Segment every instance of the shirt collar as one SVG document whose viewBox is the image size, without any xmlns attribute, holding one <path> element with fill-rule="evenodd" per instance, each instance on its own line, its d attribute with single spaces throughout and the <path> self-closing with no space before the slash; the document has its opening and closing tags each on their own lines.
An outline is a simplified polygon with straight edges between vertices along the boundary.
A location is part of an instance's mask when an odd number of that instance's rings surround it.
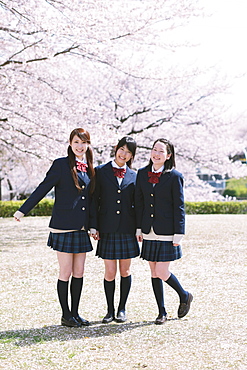
<svg viewBox="0 0 247 370">
<path fill-rule="evenodd" d="M 78 162 L 87 164 L 88 163 L 84 160 L 80 160 L 80 159 L 76 157 L 76 161 Z"/>
<path fill-rule="evenodd" d="M 111 164 L 113 165 L 111 166 L 117 168 L 122 169 L 126 169 L 127 165 L 125 163 L 125 165 L 121 167 L 117 165 L 117 164 L 113 159 Z"/>
<path fill-rule="evenodd" d="M 152 172 L 156 173 L 161 172 L 163 172 L 164 168 L 164 165 L 161 166 L 158 170 L 154 170 L 153 164 L 152 166 Z"/>
</svg>

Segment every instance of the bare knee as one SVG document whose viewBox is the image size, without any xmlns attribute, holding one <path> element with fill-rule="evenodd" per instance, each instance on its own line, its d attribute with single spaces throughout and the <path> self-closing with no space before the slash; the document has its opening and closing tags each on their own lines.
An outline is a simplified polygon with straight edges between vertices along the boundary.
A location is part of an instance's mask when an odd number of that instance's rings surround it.
<svg viewBox="0 0 247 370">
<path fill-rule="evenodd" d="M 66 281 L 68 281 L 69 280 L 72 273 L 72 271 L 71 270 L 61 269 L 60 268 L 59 275 L 59 280 Z"/>
<path fill-rule="evenodd" d="M 105 274 L 104 278 L 108 281 L 111 281 L 115 279 L 116 275 L 117 268 L 116 264 L 116 260 L 112 261 L 105 260 Z"/>
<path fill-rule="evenodd" d="M 126 269 L 123 268 L 120 268 L 120 274 L 122 277 L 126 277 L 130 275 L 131 273 L 130 268 L 128 269 L 124 268 Z"/>
<path fill-rule="evenodd" d="M 131 273 L 130 264 L 131 266 L 131 260 L 129 259 L 127 260 L 120 260 L 119 263 L 119 268 L 120 274 L 122 277 L 126 277 L 130 275 Z"/>
<path fill-rule="evenodd" d="M 170 272 L 161 272 L 157 274 L 157 278 L 158 277 L 164 281 L 168 280 L 170 276 Z"/>
<path fill-rule="evenodd" d="M 72 273 L 73 277 L 78 278 L 82 278 L 84 274 L 84 269 L 73 269 Z"/>
<path fill-rule="evenodd" d="M 169 278 L 171 273 L 170 274 L 169 267 L 170 263 L 168 262 L 157 262 L 156 265 L 155 272 L 156 276 L 164 281 L 165 281 Z"/>
<path fill-rule="evenodd" d="M 114 280 L 116 276 L 116 272 L 111 270 L 106 270 L 105 273 L 105 277 L 104 275 L 105 280 L 110 281 Z"/>
<path fill-rule="evenodd" d="M 82 278 L 84 274 L 84 269 L 86 257 L 86 254 L 84 253 L 80 253 L 78 254 L 74 254 L 73 257 L 72 273 L 75 278 Z"/>
</svg>

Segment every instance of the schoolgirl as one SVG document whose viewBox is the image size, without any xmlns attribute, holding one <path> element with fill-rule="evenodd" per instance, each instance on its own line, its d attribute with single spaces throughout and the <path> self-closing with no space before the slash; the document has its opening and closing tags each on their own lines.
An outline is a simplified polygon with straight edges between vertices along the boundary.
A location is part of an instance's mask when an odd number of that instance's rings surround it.
<svg viewBox="0 0 247 370">
<path fill-rule="evenodd" d="M 135 224 L 134 195 L 136 176 L 136 172 L 131 169 L 136 150 L 136 143 L 133 138 L 126 136 L 119 141 L 116 147 L 114 160 L 100 166 L 96 167 L 96 186 L 94 196 L 95 215 L 99 216 L 95 218 L 94 225 L 95 230 L 91 232 L 98 241 L 96 255 L 104 260 L 105 269 L 104 282 L 104 288 L 107 304 L 107 313 L 103 319 L 102 323 L 109 323 L 115 319 L 118 323 L 126 321 L 126 304 L 131 285 L 131 275 L 130 271 L 131 259 L 139 255 L 139 246 L 135 234 L 136 229 Z M 115 280 L 117 269 L 117 262 L 118 260 L 121 278 L 120 281 L 120 298 L 116 318 L 114 304 Z"/>
<path fill-rule="evenodd" d="M 57 255 L 59 266 L 59 275 L 57 283 L 57 289 L 59 301 L 62 309 L 61 325 L 72 327 L 88 326 L 89 322 L 81 317 L 78 312 L 79 303 L 83 284 L 84 267 L 86 256 L 86 252 L 92 251 L 92 246 L 88 233 L 89 213 L 92 193 L 94 189 L 95 179 L 95 172 L 93 166 L 93 156 L 90 139 L 90 134 L 82 128 L 77 128 L 72 131 L 69 139 L 68 156 L 54 160 L 44 179 L 20 208 L 13 216 L 19 222 L 21 217 L 25 215 L 55 186 L 55 200 L 51 219 L 49 224 L 50 232 L 47 245 L 57 251 Z M 71 309 L 69 308 L 68 297 L 69 280 L 70 278 Z"/>
<path fill-rule="evenodd" d="M 163 288 L 163 280 L 177 292 L 179 296 L 180 302 L 178 310 L 178 317 L 182 319 L 189 311 L 193 298 L 192 294 L 184 290 L 176 277 L 169 270 L 171 261 L 181 258 L 182 254 L 180 243 L 185 231 L 185 219 L 183 189 L 183 177 L 175 168 L 175 158 L 174 147 L 172 143 L 162 138 L 155 141 L 152 147 L 150 161 L 148 165 L 138 171 L 136 187 L 135 203 L 137 218 L 137 235 L 139 241 L 143 241 L 142 245 L 141 258 L 148 261 L 150 265 L 152 285 L 159 311 L 159 314 L 155 321 L 155 324 L 163 324 L 167 319 L 167 314 L 164 303 Z"/>
</svg>

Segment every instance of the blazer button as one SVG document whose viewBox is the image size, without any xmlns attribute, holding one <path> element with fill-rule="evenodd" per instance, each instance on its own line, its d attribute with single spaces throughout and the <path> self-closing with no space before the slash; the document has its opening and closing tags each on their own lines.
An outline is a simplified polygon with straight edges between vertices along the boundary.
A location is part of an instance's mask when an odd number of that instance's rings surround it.
<svg viewBox="0 0 247 370">
<path fill-rule="evenodd" d="M 84 200 L 85 198 L 85 196 L 83 196 L 80 198 Z"/>
<path fill-rule="evenodd" d="M 153 198 L 154 194 L 153 193 L 150 194 Z"/>
<path fill-rule="evenodd" d="M 117 203 L 120 203 L 122 201 L 118 200 L 117 199 Z"/>
<path fill-rule="evenodd" d="M 86 187 L 84 185 L 80 188 L 84 189 Z"/>
<path fill-rule="evenodd" d="M 118 211 L 116 211 L 117 214 L 121 214 L 120 213 L 119 209 Z"/>
<path fill-rule="evenodd" d="M 116 191 L 119 193 L 121 193 L 121 190 L 119 189 Z"/>
<path fill-rule="evenodd" d="M 149 215 L 152 217 L 154 217 L 154 214 Z"/>
<path fill-rule="evenodd" d="M 153 207 L 153 204 L 150 204 L 150 207 Z"/>
<path fill-rule="evenodd" d="M 83 212 L 85 209 L 85 207 L 82 207 Z"/>
</svg>

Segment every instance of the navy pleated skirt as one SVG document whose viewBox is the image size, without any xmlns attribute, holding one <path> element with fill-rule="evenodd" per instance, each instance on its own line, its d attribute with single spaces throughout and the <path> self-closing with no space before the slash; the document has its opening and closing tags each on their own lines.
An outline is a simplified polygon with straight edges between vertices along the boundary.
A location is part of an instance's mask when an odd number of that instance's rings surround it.
<svg viewBox="0 0 247 370">
<path fill-rule="evenodd" d="M 104 259 L 116 260 L 133 258 L 139 256 L 140 252 L 138 243 L 135 235 L 130 234 L 112 233 L 104 233 L 100 235 L 100 239 L 97 245 L 96 255 Z"/>
<path fill-rule="evenodd" d="M 88 252 L 93 250 L 89 235 L 87 231 L 80 230 L 78 231 L 67 232 L 61 233 L 54 233 L 50 232 L 47 244 L 49 246 L 53 249 L 57 251 L 69 253 L 83 253 Z"/>
<path fill-rule="evenodd" d="M 142 244 L 142 248 L 140 257 L 145 260 L 155 262 L 160 262 L 173 261 L 181 258 L 182 256 L 182 250 L 180 245 L 178 246 L 173 246 L 173 245 L 172 241 L 166 241 L 146 240 L 144 239 Z"/>
</svg>

